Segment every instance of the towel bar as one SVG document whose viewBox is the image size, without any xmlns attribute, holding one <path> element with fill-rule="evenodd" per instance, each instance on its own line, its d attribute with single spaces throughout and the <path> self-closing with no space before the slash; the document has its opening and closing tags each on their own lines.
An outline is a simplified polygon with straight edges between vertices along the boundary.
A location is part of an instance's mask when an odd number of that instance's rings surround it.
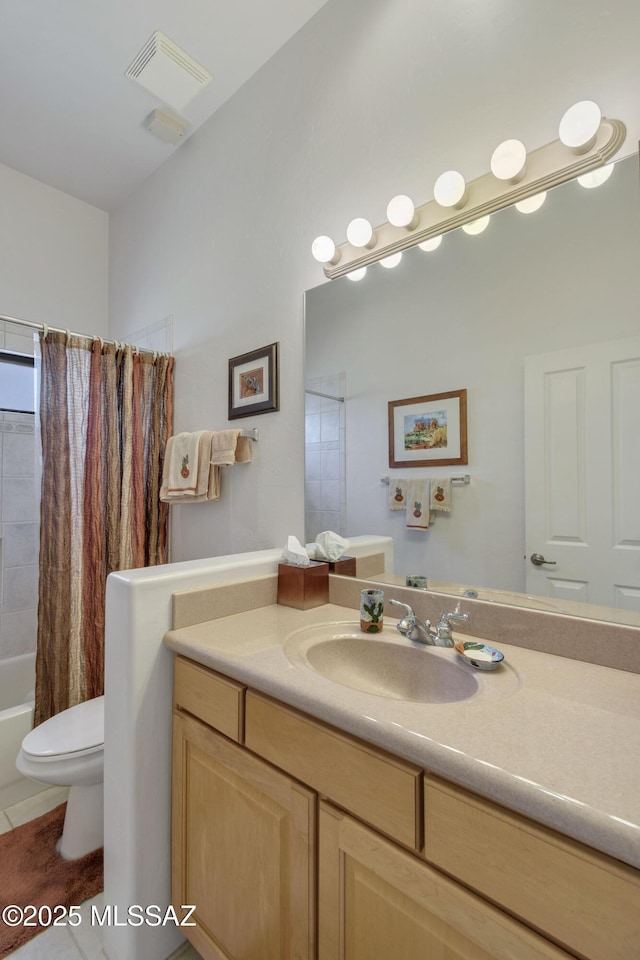
<svg viewBox="0 0 640 960">
<path fill-rule="evenodd" d="M 259 441 L 259 428 L 253 428 L 249 430 L 242 430 L 240 434 L 241 437 L 245 437 L 255 441 Z"/>
<path fill-rule="evenodd" d="M 457 482 L 462 483 L 466 485 L 470 484 L 471 478 L 469 474 L 458 476 L 451 476 L 450 479 L 453 482 Z M 380 482 L 385 485 L 389 485 L 391 477 L 387 476 L 381 478 Z"/>
</svg>

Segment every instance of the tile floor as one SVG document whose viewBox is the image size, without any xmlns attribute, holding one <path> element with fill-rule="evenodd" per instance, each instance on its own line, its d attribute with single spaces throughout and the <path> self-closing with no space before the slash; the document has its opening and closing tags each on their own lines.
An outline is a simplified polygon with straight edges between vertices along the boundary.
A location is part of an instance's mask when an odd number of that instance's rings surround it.
<svg viewBox="0 0 640 960">
<path fill-rule="evenodd" d="M 73 927 L 60 927 L 50 928 L 10 954 L 11 960 L 108 960 L 102 946 L 102 939 L 99 927 L 91 925 L 88 921 Z M 6 832 L 45 813 L 66 800 L 68 788 L 52 787 L 0 811 L 0 833 Z M 190 945 L 185 944 L 167 960 L 201 960 L 200 956 Z M 94 903 L 100 909 L 104 894 L 99 894 L 83 904 L 81 910 L 83 917 L 89 918 Z"/>
</svg>

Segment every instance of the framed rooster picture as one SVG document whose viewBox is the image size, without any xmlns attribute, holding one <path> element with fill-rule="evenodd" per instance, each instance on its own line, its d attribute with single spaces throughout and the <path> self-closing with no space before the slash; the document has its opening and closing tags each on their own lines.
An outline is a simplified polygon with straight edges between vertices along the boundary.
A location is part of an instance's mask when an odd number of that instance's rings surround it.
<svg viewBox="0 0 640 960">
<path fill-rule="evenodd" d="M 229 359 L 229 409 L 228 416 L 230 420 L 279 410 L 279 378 L 278 374 L 279 342 L 267 346 L 233 358 Z"/>
</svg>

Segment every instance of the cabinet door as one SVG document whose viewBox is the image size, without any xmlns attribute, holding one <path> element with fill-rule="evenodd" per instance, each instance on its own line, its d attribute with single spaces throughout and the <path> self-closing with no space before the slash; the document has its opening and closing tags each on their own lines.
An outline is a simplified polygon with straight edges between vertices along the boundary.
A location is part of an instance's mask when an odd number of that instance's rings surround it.
<svg viewBox="0 0 640 960">
<path fill-rule="evenodd" d="M 205 960 L 311 960 L 315 955 L 315 794 L 195 720 L 174 714 L 172 844 L 172 897 L 174 905 L 194 904 L 196 927 L 182 929 Z"/>
<path fill-rule="evenodd" d="M 319 850 L 319 960 L 388 960 L 395 957 L 405 960 L 564 960 L 572 960 L 567 954 L 500 911 L 368 828 L 323 802 L 320 806 Z"/>
</svg>

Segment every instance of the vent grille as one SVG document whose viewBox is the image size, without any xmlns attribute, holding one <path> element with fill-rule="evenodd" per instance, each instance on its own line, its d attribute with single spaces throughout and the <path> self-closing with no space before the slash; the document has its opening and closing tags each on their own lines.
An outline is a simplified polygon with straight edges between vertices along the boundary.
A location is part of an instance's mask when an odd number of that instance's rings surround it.
<svg viewBox="0 0 640 960">
<path fill-rule="evenodd" d="M 156 31 L 139 52 L 127 70 L 125 75 L 139 84 L 175 110 L 180 111 L 212 80 L 212 75 L 200 64 L 162 33 Z"/>
</svg>

